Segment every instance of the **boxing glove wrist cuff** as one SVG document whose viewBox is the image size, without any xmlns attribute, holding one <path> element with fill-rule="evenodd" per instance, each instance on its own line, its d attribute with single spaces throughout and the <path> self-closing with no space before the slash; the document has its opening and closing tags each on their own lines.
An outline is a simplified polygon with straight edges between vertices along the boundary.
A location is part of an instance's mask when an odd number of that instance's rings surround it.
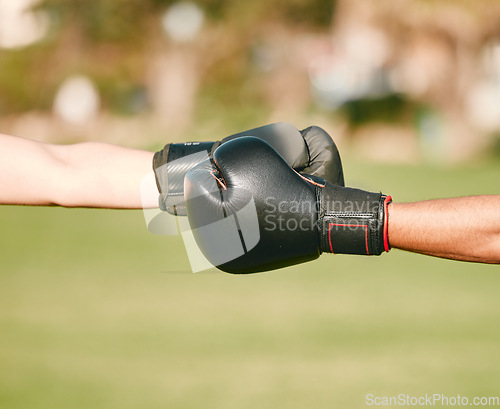
<svg viewBox="0 0 500 409">
<path fill-rule="evenodd" d="M 186 215 L 184 196 L 184 175 L 191 169 L 211 156 L 213 151 L 221 143 L 213 142 L 190 142 L 186 143 L 168 144 L 160 151 L 155 153 L 153 160 L 153 167 L 159 194 L 159 206 L 161 210 L 177 215 Z"/>
<path fill-rule="evenodd" d="M 372 193 L 357 189 L 341 187 L 327 183 L 323 188 L 318 188 L 319 204 L 318 224 L 320 235 L 320 247 L 322 252 L 345 254 L 377 255 L 390 250 L 387 233 L 388 221 L 387 207 L 392 197 L 377 193 Z"/>
</svg>

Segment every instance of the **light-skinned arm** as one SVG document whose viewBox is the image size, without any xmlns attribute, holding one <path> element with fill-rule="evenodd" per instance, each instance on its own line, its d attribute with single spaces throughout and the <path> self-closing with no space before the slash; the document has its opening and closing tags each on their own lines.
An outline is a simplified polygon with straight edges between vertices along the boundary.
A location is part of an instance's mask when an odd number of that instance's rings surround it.
<svg viewBox="0 0 500 409">
<path fill-rule="evenodd" d="M 500 264 L 500 195 L 485 195 L 432 200 L 410 203 L 393 203 L 389 205 L 389 220 L 388 227 L 389 241 L 392 247 L 415 252 L 449 259 Z"/>
<path fill-rule="evenodd" d="M 0 204 L 25 205 L 55 205 L 67 207 L 82 207 L 128 209 L 138 209 L 143 207 L 157 207 L 158 195 L 151 166 L 153 152 L 127 148 L 99 142 L 88 142 L 69 145 L 54 145 L 23 138 L 0 134 Z M 141 197 L 140 187 L 144 182 L 152 193 L 146 197 Z"/>
</svg>

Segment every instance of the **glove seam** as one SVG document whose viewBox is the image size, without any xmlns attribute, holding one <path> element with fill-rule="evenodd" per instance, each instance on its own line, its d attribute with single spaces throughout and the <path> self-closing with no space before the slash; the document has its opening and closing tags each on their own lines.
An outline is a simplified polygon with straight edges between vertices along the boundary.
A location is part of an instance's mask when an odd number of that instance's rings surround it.
<svg viewBox="0 0 500 409">
<path fill-rule="evenodd" d="M 309 133 L 312 128 L 312 126 L 308 126 L 310 127 L 303 129 L 300 133 L 303 139 L 304 143 L 305 144 L 308 158 L 307 164 L 304 168 L 304 169 L 310 167 L 312 160 L 310 151 L 309 146 L 306 139 L 306 135 Z M 301 133 L 304 132 L 304 134 Z"/>
<path fill-rule="evenodd" d="M 362 213 L 362 214 L 354 212 L 325 212 L 324 216 L 341 217 L 347 217 L 365 219 L 370 219 L 377 215 L 374 213 Z"/>
</svg>

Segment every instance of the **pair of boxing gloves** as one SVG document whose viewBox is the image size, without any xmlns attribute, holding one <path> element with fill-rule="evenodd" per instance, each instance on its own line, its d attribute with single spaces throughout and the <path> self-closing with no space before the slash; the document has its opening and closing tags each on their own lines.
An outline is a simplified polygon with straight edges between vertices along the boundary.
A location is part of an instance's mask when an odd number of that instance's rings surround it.
<svg viewBox="0 0 500 409">
<path fill-rule="evenodd" d="M 176 215 L 187 215 L 196 242 L 205 257 L 217 268 L 230 273 L 249 273 L 266 271 L 312 260 L 324 252 L 346 254 L 378 255 L 390 249 L 387 232 L 388 224 L 387 207 L 391 200 L 391 196 L 345 187 L 342 166 L 338 150 L 330 136 L 323 129 L 314 126 L 300 131 L 290 124 L 277 123 L 232 135 L 219 142 L 204 142 L 169 144 L 154 156 L 153 165 L 160 194 L 159 199 L 160 209 Z"/>
</svg>

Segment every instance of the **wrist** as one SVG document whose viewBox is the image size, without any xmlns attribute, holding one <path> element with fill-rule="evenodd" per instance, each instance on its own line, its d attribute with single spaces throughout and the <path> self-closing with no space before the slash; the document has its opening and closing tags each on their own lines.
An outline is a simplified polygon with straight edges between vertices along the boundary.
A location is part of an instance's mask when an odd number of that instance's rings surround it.
<svg viewBox="0 0 500 409">
<path fill-rule="evenodd" d="M 390 250 L 388 235 L 388 207 L 391 202 L 391 197 L 378 193 L 373 193 L 355 189 L 336 186 L 327 183 L 324 188 L 319 188 L 319 201 L 320 205 L 318 225 L 320 232 L 320 247 L 322 252 L 345 254 L 374 255 L 379 255 Z"/>
</svg>

